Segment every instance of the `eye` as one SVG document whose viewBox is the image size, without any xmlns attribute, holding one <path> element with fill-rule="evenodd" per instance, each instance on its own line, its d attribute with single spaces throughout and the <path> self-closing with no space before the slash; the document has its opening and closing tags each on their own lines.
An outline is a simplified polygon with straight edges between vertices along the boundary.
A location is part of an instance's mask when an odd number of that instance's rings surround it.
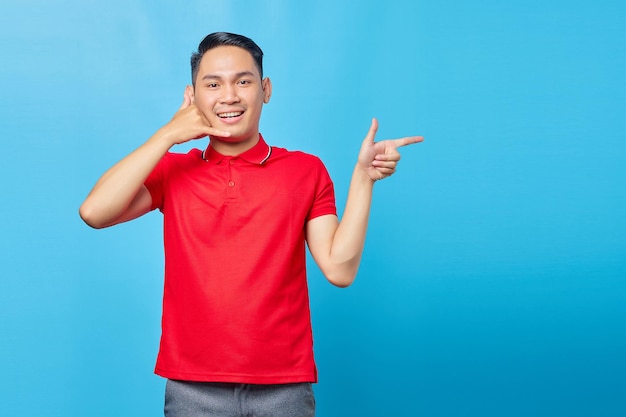
<svg viewBox="0 0 626 417">
<path fill-rule="evenodd" d="M 207 82 L 206 87 L 209 88 L 213 89 L 218 87 L 218 84 L 216 83 L 208 83 Z"/>
<path fill-rule="evenodd" d="M 243 79 L 244 80 L 239 80 L 239 84 L 242 85 L 249 85 L 253 82 L 251 80 Z"/>
</svg>

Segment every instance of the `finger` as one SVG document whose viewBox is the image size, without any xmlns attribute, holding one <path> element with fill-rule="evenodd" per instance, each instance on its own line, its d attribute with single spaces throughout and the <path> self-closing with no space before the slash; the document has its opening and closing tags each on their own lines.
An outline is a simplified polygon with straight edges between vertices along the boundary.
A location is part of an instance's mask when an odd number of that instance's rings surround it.
<svg viewBox="0 0 626 417">
<path fill-rule="evenodd" d="M 394 169 L 397 165 L 397 161 L 391 161 L 375 160 L 373 161 L 372 162 L 372 166 L 376 167 L 377 169 L 379 168 L 383 168 Z"/>
<path fill-rule="evenodd" d="M 375 156 L 374 161 L 396 163 L 400 161 L 401 157 L 402 156 L 398 153 L 394 153 L 389 155 L 381 154 Z"/>
<path fill-rule="evenodd" d="M 374 144 L 375 138 L 376 133 L 378 128 L 378 122 L 376 118 L 373 118 L 371 124 L 370 128 L 364 140 L 364 142 L 370 144 Z"/>
<path fill-rule="evenodd" d="M 391 174 L 395 173 L 395 167 L 393 168 L 380 167 L 376 167 L 376 169 L 378 172 L 379 173 L 385 177 L 388 176 L 393 175 Z"/>
<path fill-rule="evenodd" d="M 219 130 L 212 127 L 207 127 L 206 132 L 207 135 L 209 136 L 224 137 L 228 137 L 230 136 L 230 132 Z"/>
<path fill-rule="evenodd" d="M 401 156 L 400 152 L 394 147 L 389 147 L 385 149 L 385 153 L 376 154 L 374 158 L 375 160 L 388 161 L 396 161 L 396 162 L 400 160 Z"/>
<path fill-rule="evenodd" d="M 387 145 L 393 148 L 396 148 L 405 146 L 416 143 L 422 142 L 425 139 L 421 136 L 409 136 L 411 137 L 407 137 L 396 139 L 388 140 L 386 144 Z"/>
<path fill-rule="evenodd" d="M 211 136 L 224 137 L 228 137 L 231 135 L 230 132 L 224 131 L 214 128 L 206 117 L 200 110 L 196 108 L 197 113 L 200 117 L 202 119 L 202 123 L 205 127 L 207 136 Z"/>
<path fill-rule="evenodd" d="M 184 109 L 190 106 L 192 102 L 192 90 L 190 85 L 186 86 L 183 98 L 183 101 L 179 109 L 179 111 Z"/>
<path fill-rule="evenodd" d="M 180 106 L 178 110 L 179 111 L 184 109 L 190 106 L 191 105 L 191 101 L 189 97 L 185 94 L 183 98 L 183 101 Z"/>
</svg>

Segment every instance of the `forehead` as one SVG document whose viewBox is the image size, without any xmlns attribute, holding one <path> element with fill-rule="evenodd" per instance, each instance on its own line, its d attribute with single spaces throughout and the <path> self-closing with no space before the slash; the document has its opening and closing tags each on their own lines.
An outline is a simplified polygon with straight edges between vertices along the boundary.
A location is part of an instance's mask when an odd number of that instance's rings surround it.
<svg viewBox="0 0 626 417">
<path fill-rule="evenodd" d="M 247 71 L 260 76 L 258 69 L 251 54 L 246 50 L 242 48 L 234 46 L 219 46 L 205 52 L 199 65 L 198 76 L 202 77 L 206 75 L 215 75 L 224 76 L 243 72 Z"/>
</svg>

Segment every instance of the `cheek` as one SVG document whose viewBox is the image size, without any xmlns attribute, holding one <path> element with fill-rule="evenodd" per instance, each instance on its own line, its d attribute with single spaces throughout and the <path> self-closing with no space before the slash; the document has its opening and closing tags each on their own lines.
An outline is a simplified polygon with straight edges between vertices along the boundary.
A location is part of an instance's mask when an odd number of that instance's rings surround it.
<svg viewBox="0 0 626 417">
<path fill-rule="evenodd" d="M 214 104 L 211 100 L 206 97 L 200 97 L 196 96 L 194 104 L 207 118 L 213 116 L 214 114 L 213 112 Z"/>
<path fill-rule="evenodd" d="M 206 105 L 207 104 L 197 100 L 195 104 L 199 112 L 203 115 L 205 119 L 212 123 L 215 121 L 216 117 L 214 113 L 211 108 L 206 106 Z"/>
<path fill-rule="evenodd" d="M 195 95 L 193 100 L 195 105 L 200 108 L 201 107 L 205 107 L 207 102 L 206 98 L 200 95 Z"/>
<path fill-rule="evenodd" d="M 250 97 L 249 103 L 253 103 L 251 107 L 253 107 L 255 113 L 259 113 L 261 110 L 265 102 L 265 98 L 264 95 L 256 95 L 252 97 Z"/>
<path fill-rule="evenodd" d="M 195 97 L 196 105 L 209 106 L 213 106 L 217 99 L 217 93 L 205 89 L 201 89 L 196 92 Z"/>
</svg>

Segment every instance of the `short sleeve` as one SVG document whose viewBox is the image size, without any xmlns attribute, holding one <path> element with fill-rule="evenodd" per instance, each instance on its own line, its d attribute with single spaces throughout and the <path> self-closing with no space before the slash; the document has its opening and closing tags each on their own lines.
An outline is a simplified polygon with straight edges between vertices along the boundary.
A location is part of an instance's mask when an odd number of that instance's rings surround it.
<svg viewBox="0 0 626 417">
<path fill-rule="evenodd" d="M 317 164 L 316 167 L 316 174 L 315 197 L 310 211 L 306 221 L 308 221 L 320 216 L 329 214 L 333 215 L 337 215 L 333 183 L 327 170 L 323 163 L 316 157 Z"/>
<path fill-rule="evenodd" d="M 159 209 L 163 210 L 164 194 L 164 181 L 168 157 L 169 153 L 167 153 L 159 162 L 143 183 L 151 194 L 152 202 L 151 210 Z"/>
</svg>

